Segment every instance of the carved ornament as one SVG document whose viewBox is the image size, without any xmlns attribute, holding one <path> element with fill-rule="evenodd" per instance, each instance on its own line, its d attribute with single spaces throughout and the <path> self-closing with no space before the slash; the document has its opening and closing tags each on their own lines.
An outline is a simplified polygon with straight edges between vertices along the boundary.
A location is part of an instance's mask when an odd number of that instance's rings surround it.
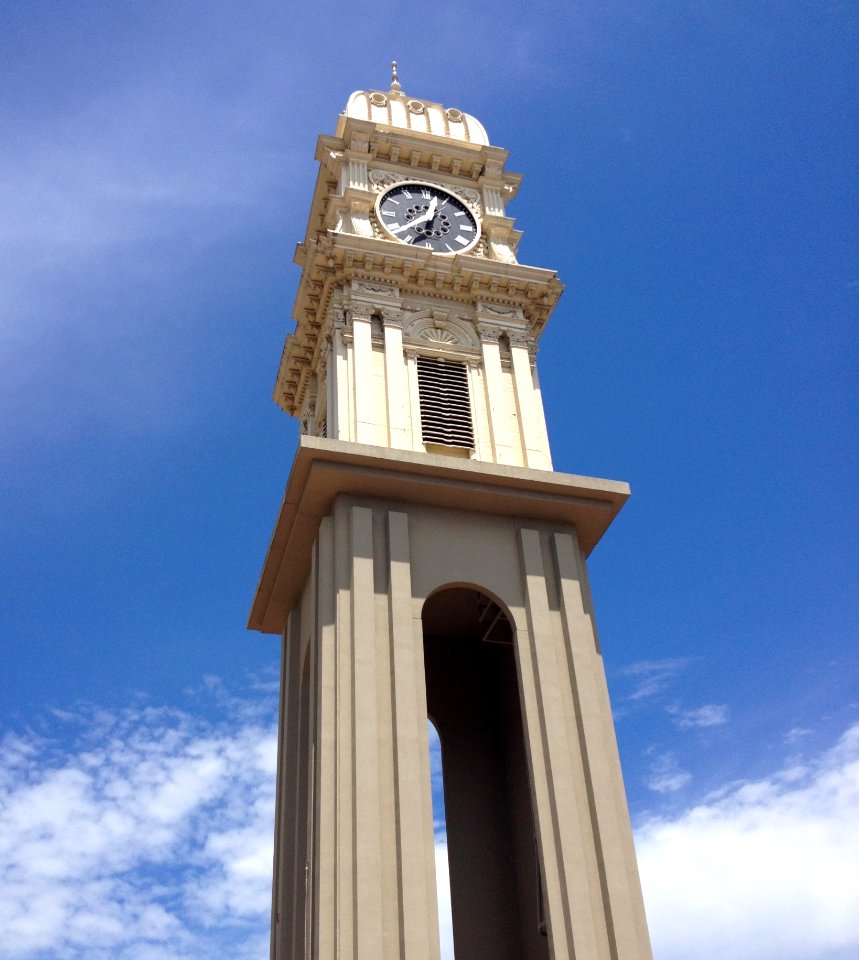
<svg viewBox="0 0 859 960">
<path fill-rule="evenodd" d="M 518 318 L 521 316 L 521 311 L 516 308 L 482 302 L 478 304 L 479 313 L 488 313 L 500 316 Z"/>
<path fill-rule="evenodd" d="M 376 283 L 364 280 L 353 281 L 352 289 L 356 291 L 361 291 L 393 297 L 398 295 L 398 288 L 394 286 Z"/>
<path fill-rule="evenodd" d="M 424 331 L 420 335 L 420 339 L 431 343 L 446 344 L 452 344 L 459 343 L 457 339 L 450 331 L 443 328 L 444 327 L 440 325 Z"/>
<path fill-rule="evenodd" d="M 481 341 L 486 342 L 497 342 L 500 336 L 506 332 L 504 328 L 480 322 L 477 326 Z"/>
</svg>

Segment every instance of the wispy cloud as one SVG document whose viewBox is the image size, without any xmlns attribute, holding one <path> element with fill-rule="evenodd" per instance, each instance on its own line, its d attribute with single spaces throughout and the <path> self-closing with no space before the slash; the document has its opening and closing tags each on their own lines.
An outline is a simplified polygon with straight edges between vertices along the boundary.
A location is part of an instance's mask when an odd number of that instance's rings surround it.
<svg viewBox="0 0 859 960">
<path fill-rule="evenodd" d="M 859 955 L 859 880 L 856 872 L 859 850 L 859 724 L 850 729 L 833 749 L 800 768 L 793 762 L 767 779 L 735 785 L 675 818 L 658 818 L 643 824 L 637 832 L 637 849 L 655 955 L 665 960 L 711 960 L 717 943 L 719 954 L 737 960 L 842 960 Z"/>
<path fill-rule="evenodd" d="M 784 742 L 790 745 L 795 745 L 812 733 L 812 730 L 802 727 L 793 727 L 784 735 Z"/>
<path fill-rule="evenodd" d="M 671 707 L 668 711 L 673 718 L 675 725 L 682 729 L 693 728 L 705 728 L 719 726 L 726 724 L 729 718 L 729 707 L 725 705 L 708 704 L 697 708 L 689 709 L 684 709 L 677 707 Z"/>
<path fill-rule="evenodd" d="M 665 691 L 688 664 L 688 660 L 684 658 L 676 658 L 651 661 L 641 661 L 631 664 L 622 671 L 624 675 L 635 678 L 637 685 L 627 699 L 634 700 L 639 700 L 652 697 Z"/>
<path fill-rule="evenodd" d="M 0 298 L 7 321 L 27 306 L 25 299 L 70 270 L 85 276 L 91 258 L 108 253 L 113 270 L 135 264 L 146 274 L 167 269 L 178 255 L 192 260 L 204 239 L 210 244 L 233 229 L 274 185 L 278 166 L 263 146 L 247 137 L 247 120 L 188 97 L 164 105 L 165 92 L 148 90 L 143 82 L 136 88 L 122 89 L 74 114 L 22 130 L 0 161 L 0 177 L 4 186 L 4 215 L 0 229 L 0 246 L 6 266 L 0 286 Z M 62 313 L 44 322 L 62 320 Z"/>
<path fill-rule="evenodd" d="M 649 789 L 661 794 L 673 793 L 683 788 L 691 782 L 692 776 L 689 772 L 681 768 L 674 754 L 667 752 L 656 755 L 651 763 L 648 775 L 645 782 Z"/>
</svg>

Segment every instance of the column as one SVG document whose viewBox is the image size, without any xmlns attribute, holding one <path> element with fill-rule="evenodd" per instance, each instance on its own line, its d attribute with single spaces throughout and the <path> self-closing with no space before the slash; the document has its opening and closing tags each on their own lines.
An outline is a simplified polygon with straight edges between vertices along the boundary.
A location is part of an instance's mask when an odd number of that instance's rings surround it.
<svg viewBox="0 0 859 960">
<path fill-rule="evenodd" d="M 522 447 L 526 466 L 539 469 L 551 469 L 551 461 L 544 445 L 544 433 L 541 429 L 537 411 L 537 399 L 535 394 L 527 341 L 523 334 L 510 333 L 509 338 L 511 353 L 511 362 Z"/>
<path fill-rule="evenodd" d="M 354 433 L 349 363 L 349 346 L 346 339 L 348 321 L 344 311 L 333 323 L 333 355 L 329 364 L 329 378 L 331 382 L 331 390 L 329 397 L 330 437 L 340 440 L 354 440 Z"/>
<path fill-rule="evenodd" d="M 610 955 L 605 926 L 600 920 L 599 885 L 593 886 L 588 854 L 593 852 L 592 839 L 583 827 L 588 823 L 587 797 L 582 798 L 576 787 L 575 768 L 579 762 L 578 744 L 568 736 L 569 688 L 564 684 L 565 664 L 558 659 L 552 617 L 549 605 L 540 533 L 530 529 L 520 529 L 520 545 L 525 584 L 528 636 L 516 635 L 523 694 L 523 710 L 531 758 L 538 840 L 545 882 L 544 890 L 553 957 L 607 960 Z"/>
<path fill-rule="evenodd" d="M 418 642 L 413 622 L 411 574 L 407 514 L 391 511 L 388 516 L 389 608 L 390 617 L 392 713 L 395 780 L 395 808 L 399 887 L 399 914 L 401 921 L 401 960 L 439 960 L 437 902 L 432 814 L 429 787 L 426 693 L 422 657 L 422 630 Z"/>
<path fill-rule="evenodd" d="M 500 332 L 498 328 L 479 321 L 478 326 L 481 343 L 488 415 L 493 452 L 495 462 L 505 464 L 516 464 L 513 456 L 510 418 L 507 412 L 507 405 L 504 387 L 498 339 Z"/>
<path fill-rule="evenodd" d="M 403 351 L 402 316 L 398 311 L 386 310 L 383 314 L 388 432 L 388 440 L 391 447 L 399 449 L 411 449 L 412 445 L 409 427 L 409 388 L 406 364 Z"/>
<path fill-rule="evenodd" d="M 379 728 L 375 639 L 375 601 L 373 555 L 373 514 L 371 508 L 353 506 L 349 508 L 351 532 L 350 564 L 351 568 L 351 636 L 352 672 L 351 677 L 352 739 L 351 775 L 354 786 L 354 831 L 352 859 L 355 931 L 354 954 L 357 960 L 375 960 L 384 956 L 382 918 L 379 764 Z"/>
<path fill-rule="evenodd" d="M 301 757 L 303 745 L 301 741 L 306 732 L 302 727 L 302 683 L 300 631 L 301 624 L 298 608 L 290 613 L 287 631 L 283 639 L 278 768 L 284 772 L 279 776 L 275 838 L 279 870 L 274 877 L 273 902 L 272 956 L 278 960 L 287 957 L 299 957 L 304 935 L 304 915 L 305 895 L 303 887 L 304 861 L 302 838 L 306 825 L 303 806 Z"/>
<path fill-rule="evenodd" d="M 592 618 L 586 611 L 585 561 L 573 536 L 566 533 L 554 533 L 553 544 L 559 579 L 561 609 L 571 686 L 575 702 L 581 739 L 582 764 L 592 800 L 591 805 L 606 923 L 619 960 L 650 960 L 651 956 L 643 901 L 611 712 Z"/>
<path fill-rule="evenodd" d="M 314 920 L 313 927 L 314 938 L 311 954 L 312 958 L 335 957 L 337 926 L 338 895 L 337 870 L 338 813 L 337 792 L 338 735 L 337 722 L 337 655 L 335 559 L 335 530 L 333 517 L 322 519 L 317 540 L 317 660 L 316 681 L 317 703 L 315 814 L 315 831 L 313 857 Z"/>
<path fill-rule="evenodd" d="M 360 314 L 352 313 L 353 350 L 352 377 L 355 417 L 355 440 L 360 443 L 372 443 L 374 439 L 374 423 L 372 377 L 372 361 L 371 316 L 369 312 Z"/>
</svg>

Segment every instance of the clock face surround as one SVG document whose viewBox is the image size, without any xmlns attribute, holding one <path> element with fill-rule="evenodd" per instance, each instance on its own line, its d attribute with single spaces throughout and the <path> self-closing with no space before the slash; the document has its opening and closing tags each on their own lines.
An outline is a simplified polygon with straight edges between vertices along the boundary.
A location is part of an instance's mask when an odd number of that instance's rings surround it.
<svg viewBox="0 0 859 960">
<path fill-rule="evenodd" d="M 474 247 L 481 235 L 477 219 L 463 201 L 447 191 L 430 184 L 410 181 L 396 184 L 380 195 L 376 205 L 377 218 L 386 234 L 391 238 L 418 248 L 428 249 L 443 256 L 466 252 Z"/>
</svg>

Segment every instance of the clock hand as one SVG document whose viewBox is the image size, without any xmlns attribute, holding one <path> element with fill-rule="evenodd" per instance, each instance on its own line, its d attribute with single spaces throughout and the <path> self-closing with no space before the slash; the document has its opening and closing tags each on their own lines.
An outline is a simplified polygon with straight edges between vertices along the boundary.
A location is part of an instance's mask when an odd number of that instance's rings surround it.
<svg viewBox="0 0 859 960">
<path fill-rule="evenodd" d="M 423 216 L 393 228 L 388 228 L 390 233 L 396 235 L 414 226 L 423 222 L 426 218 Z"/>
<path fill-rule="evenodd" d="M 438 200 L 435 196 L 431 202 L 429 209 L 422 215 L 404 224 L 389 230 L 389 232 L 396 235 L 412 227 L 432 219 L 434 216 Z"/>
</svg>

